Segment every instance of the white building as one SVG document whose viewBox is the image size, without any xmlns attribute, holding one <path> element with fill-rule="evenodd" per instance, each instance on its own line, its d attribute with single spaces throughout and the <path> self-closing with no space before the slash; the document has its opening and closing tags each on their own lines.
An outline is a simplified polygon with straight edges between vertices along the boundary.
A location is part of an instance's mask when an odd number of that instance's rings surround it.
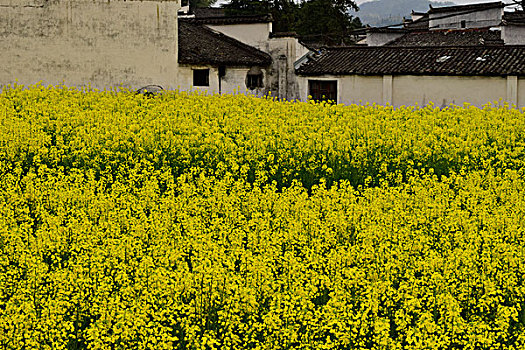
<svg viewBox="0 0 525 350">
<path fill-rule="evenodd" d="M 199 51 L 203 54 L 208 53 L 208 58 L 201 60 L 200 67 L 210 67 L 213 76 L 212 80 L 217 81 L 218 70 L 217 66 L 227 66 L 226 62 L 211 61 L 227 53 L 220 46 L 219 41 L 231 43 L 236 42 L 246 47 L 251 47 L 251 53 L 264 52 L 271 60 L 263 64 L 255 62 L 235 67 L 235 71 L 226 69 L 232 73 L 226 78 L 228 86 L 220 89 L 222 93 L 230 93 L 234 91 L 262 95 L 271 92 L 272 95 L 282 99 L 297 99 L 301 97 L 297 78 L 295 74 L 295 62 L 307 54 L 309 50 L 301 44 L 294 33 L 272 33 L 272 16 L 264 15 L 247 16 L 243 15 L 235 16 L 227 15 L 223 9 L 213 8 L 197 9 L 194 15 L 184 14 L 180 20 L 179 44 L 180 88 L 186 90 L 192 90 L 196 87 L 190 83 L 190 70 L 199 69 L 199 63 L 186 61 L 182 54 L 191 46 L 194 52 Z M 198 26 L 208 29 L 209 35 L 185 32 L 190 26 L 194 31 Z M 240 58 L 242 53 L 231 50 L 228 54 Z M 207 91 L 218 92 L 218 86 L 210 86 Z M 257 74 L 262 75 L 262 78 L 250 78 Z M 211 40 L 213 32 L 216 40 Z M 253 85 L 257 85 L 257 89 L 252 89 Z M 254 84 L 255 80 L 261 84 Z M 212 62 L 216 67 L 212 68 Z M 198 41 L 198 47 L 195 46 Z"/>
<path fill-rule="evenodd" d="M 273 96 L 290 100 L 329 99 L 342 103 L 367 103 L 390 104 L 395 106 L 434 103 L 439 106 L 468 102 L 478 106 L 495 101 L 505 101 L 513 105 L 525 106 L 525 12 L 504 12 L 504 5 L 500 2 L 428 9 L 428 13 L 414 13 L 401 29 L 376 28 L 367 30 L 367 46 L 332 47 L 309 49 L 292 33 L 274 33 L 270 16 L 230 16 L 220 9 L 205 9 L 189 15 L 175 0 L 54 0 L 0 0 L 0 86 L 17 82 L 26 85 L 41 82 L 45 85 L 63 83 L 70 86 L 90 86 L 98 88 L 124 87 L 135 89 L 151 84 L 161 85 L 165 89 L 198 90 L 213 93 L 244 93 L 262 96 L 271 92 Z"/>
<path fill-rule="evenodd" d="M 378 47 L 333 48 L 324 50 L 300 67 L 297 71 L 304 99 L 310 96 L 316 99 L 328 99 L 347 104 L 389 104 L 394 106 L 425 105 L 432 102 L 440 108 L 451 104 L 460 105 L 467 103 L 479 106 L 492 102 L 505 101 L 512 105 L 525 106 L 525 46 L 500 46 L 490 47 L 476 46 L 454 47 L 397 47 L 382 46 Z"/>
<path fill-rule="evenodd" d="M 150 84 L 158 84 L 169 89 L 177 88 L 177 12 L 180 6 L 176 0 L 153 1 L 123 0 L 0 0 L 0 86 L 15 83 L 30 85 L 40 82 L 45 85 L 63 84 L 80 87 L 90 85 L 97 88 L 109 88 L 121 86 L 135 88 Z"/>
<path fill-rule="evenodd" d="M 318 52 L 296 70 L 304 101 L 310 96 L 316 99 L 330 99 L 340 103 L 407 105 L 425 105 L 431 102 L 440 107 L 468 103 L 479 106 L 489 103 L 506 103 L 521 107 L 525 107 L 525 14 L 521 12 L 503 12 L 503 2 L 467 5 L 428 9 L 428 13 L 413 13 L 413 18 L 405 22 L 404 28 L 370 28 L 367 32 L 367 47 L 352 47 L 326 48 Z"/>
</svg>

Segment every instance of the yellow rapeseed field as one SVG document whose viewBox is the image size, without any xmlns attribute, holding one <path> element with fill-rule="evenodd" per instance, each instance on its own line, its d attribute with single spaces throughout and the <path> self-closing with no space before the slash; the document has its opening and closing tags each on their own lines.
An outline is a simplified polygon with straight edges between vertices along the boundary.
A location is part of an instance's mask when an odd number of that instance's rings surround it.
<svg viewBox="0 0 525 350">
<path fill-rule="evenodd" d="M 0 92 L 0 349 L 406 349 L 525 350 L 525 116 L 522 111 L 497 107 L 401 108 L 281 102 L 244 96 L 167 93 L 153 98 L 128 92 L 79 91 L 62 87 L 37 87 L 13 88 Z"/>
</svg>

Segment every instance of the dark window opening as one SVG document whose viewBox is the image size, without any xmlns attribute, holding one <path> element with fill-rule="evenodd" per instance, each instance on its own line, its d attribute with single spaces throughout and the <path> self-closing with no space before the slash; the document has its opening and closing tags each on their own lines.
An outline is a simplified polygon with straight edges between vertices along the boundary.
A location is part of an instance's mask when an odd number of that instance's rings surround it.
<svg viewBox="0 0 525 350">
<path fill-rule="evenodd" d="M 466 28 L 466 20 L 461 20 L 461 28 Z"/>
<path fill-rule="evenodd" d="M 309 80 L 309 94 L 313 100 L 320 101 L 330 101 L 337 102 L 337 81 L 329 81 L 313 80 Z"/>
<path fill-rule="evenodd" d="M 264 77 L 263 73 L 261 69 L 257 67 L 253 67 L 248 71 L 246 79 L 246 85 L 249 90 L 253 90 L 257 88 L 263 88 L 264 86 Z"/>
<path fill-rule="evenodd" d="M 262 88 L 263 86 L 263 78 L 262 74 L 260 75 L 248 75 L 247 78 L 247 85 L 248 89 L 252 90 L 258 88 Z"/>
<path fill-rule="evenodd" d="M 194 69 L 193 72 L 193 86 L 209 86 L 209 69 Z"/>
</svg>

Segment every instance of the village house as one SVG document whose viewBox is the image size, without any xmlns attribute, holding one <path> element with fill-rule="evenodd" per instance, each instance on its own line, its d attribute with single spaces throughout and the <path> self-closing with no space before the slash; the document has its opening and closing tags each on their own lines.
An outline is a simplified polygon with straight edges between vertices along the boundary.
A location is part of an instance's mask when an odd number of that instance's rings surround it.
<svg viewBox="0 0 525 350">
<path fill-rule="evenodd" d="M 366 45 L 323 49 L 310 56 L 308 60 L 296 70 L 304 99 L 310 96 L 316 99 L 328 99 L 341 103 L 407 105 L 425 105 L 431 102 L 440 107 L 468 103 L 479 106 L 494 102 L 502 102 L 521 107 L 525 106 L 525 17 L 522 11 L 504 12 L 505 5 L 500 2 L 432 8 L 426 13 L 413 13 L 411 20 L 406 20 L 402 28 L 371 28 L 367 30 Z"/>
<path fill-rule="evenodd" d="M 197 9 L 192 14 L 187 6 L 181 7 L 177 1 L 163 0 L 0 0 L 0 86 L 17 82 L 26 85 L 37 83 L 83 87 L 136 89 L 152 84 L 171 90 L 202 91 L 209 93 L 239 93 L 263 96 L 270 93 L 276 97 L 289 100 L 328 99 L 340 103 L 407 105 L 425 105 L 430 102 L 440 107 L 467 102 L 479 106 L 492 102 L 504 102 L 521 107 L 525 106 L 525 12 L 508 10 L 502 2 L 456 6 L 432 7 L 426 12 L 415 13 L 398 28 L 369 28 L 359 45 L 343 47 L 311 47 L 303 42 L 293 33 L 273 33 L 271 16 L 231 16 L 222 9 Z"/>
<path fill-rule="evenodd" d="M 30 85 L 40 82 L 44 85 L 90 86 L 98 89 L 119 88 L 138 89 L 147 85 L 156 85 L 168 90 L 203 91 L 210 93 L 243 93 L 263 96 L 269 93 L 279 98 L 291 100 L 301 98 L 294 63 L 310 50 L 300 44 L 294 33 L 272 33 L 272 16 L 227 16 L 222 9 L 203 9 L 190 14 L 187 6 L 181 8 L 177 1 L 163 0 L 19 0 L 0 0 L 0 86 L 16 83 Z"/>
<path fill-rule="evenodd" d="M 189 13 L 189 9 L 183 9 L 179 13 L 179 87 L 184 90 L 205 90 L 211 93 L 244 93 L 262 96 L 270 93 L 274 96 L 283 99 L 293 100 L 301 98 L 297 77 L 295 73 L 295 63 L 309 52 L 308 48 L 301 44 L 294 33 L 272 33 L 272 18 L 268 15 L 256 15 L 252 16 L 242 15 L 227 15 L 224 9 L 214 8 L 196 9 L 194 13 Z M 227 61 L 223 56 L 229 56 L 241 59 L 248 51 L 253 55 L 264 56 L 265 60 L 248 59 L 235 65 Z M 207 69 L 209 73 L 210 84 L 206 86 L 199 86 L 194 84 L 195 76 L 199 74 L 206 75 Z M 236 49 L 228 49 L 222 46 L 227 44 L 242 47 L 247 51 L 243 53 Z M 188 60 L 184 54 L 191 50 L 195 56 L 203 56 L 198 59 Z M 208 34 L 202 35 L 204 29 Z"/>
</svg>

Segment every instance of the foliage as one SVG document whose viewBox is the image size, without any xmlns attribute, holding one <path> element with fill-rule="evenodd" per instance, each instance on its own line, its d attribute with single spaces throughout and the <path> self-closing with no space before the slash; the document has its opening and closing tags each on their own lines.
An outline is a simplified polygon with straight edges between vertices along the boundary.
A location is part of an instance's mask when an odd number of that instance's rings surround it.
<svg viewBox="0 0 525 350">
<path fill-rule="evenodd" d="M 358 17 L 353 18 L 349 13 L 347 7 L 343 5 L 339 5 L 331 0 L 311 0 L 302 4 L 298 15 L 298 19 L 294 29 L 306 40 L 315 40 L 322 41 L 332 45 L 342 45 L 352 43 L 347 40 L 353 40 L 352 30 L 363 27 L 361 22 Z"/>
<path fill-rule="evenodd" d="M 204 8 L 209 7 L 213 5 L 218 1 L 216 0 L 182 0 L 181 3 L 182 6 L 186 6 L 189 5 L 190 9 L 190 11 L 194 11 L 194 9 L 199 8 Z"/>
<path fill-rule="evenodd" d="M 6 349 L 521 349 L 525 347 L 525 240 L 524 117 L 519 111 L 487 106 L 482 110 L 468 106 L 454 109 L 369 107 L 281 102 L 244 96 L 209 96 L 173 92 L 153 98 L 135 94 L 35 87 L 6 90 L 0 94 L 0 345 Z"/>
<path fill-rule="evenodd" d="M 358 18 L 354 18 L 348 11 L 352 9 L 357 10 L 357 4 L 352 0 L 310 0 L 298 3 L 298 2 L 287 0 L 231 0 L 222 6 L 227 9 L 228 13 L 233 15 L 240 14 L 272 14 L 274 21 L 273 26 L 275 32 L 290 32 L 294 31 L 302 37 L 307 35 L 306 40 L 312 40 L 312 34 L 340 43 L 345 38 L 350 38 L 349 31 L 363 26 Z"/>
</svg>

